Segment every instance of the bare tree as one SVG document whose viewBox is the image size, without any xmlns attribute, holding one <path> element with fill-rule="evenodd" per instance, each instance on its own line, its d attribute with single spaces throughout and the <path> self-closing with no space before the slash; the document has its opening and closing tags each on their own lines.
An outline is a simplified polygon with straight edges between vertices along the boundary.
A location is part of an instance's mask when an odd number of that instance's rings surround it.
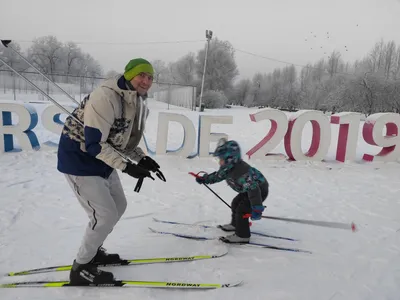
<svg viewBox="0 0 400 300">
<path fill-rule="evenodd" d="M 18 71 L 24 71 L 29 67 L 15 52 L 8 48 L 4 48 L 1 54 L 2 59 L 13 68 Z M 14 91 L 17 87 L 17 81 L 18 77 L 7 67 L 0 62 L 0 76 L 3 80 L 3 89 L 5 94 L 7 88 L 12 88 Z M 13 43 L 13 47 L 16 51 L 21 52 L 21 46 L 17 43 Z"/>
<path fill-rule="evenodd" d="M 65 57 L 64 61 L 66 65 L 66 77 L 65 82 L 69 84 L 69 76 L 72 75 L 76 75 L 79 68 L 79 62 L 83 61 L 83 56 L 81 50 L 77 45 L 78 44 L 71 42 L 67 42 L 63 48 Z"/>
<path fill-rule="evenodd" d="M 396 57 L 395 61 L 395 65 L 393 69 L 393 79 L 396 80 L 399 78 L 400 78 L 400 44 L 397 49 L 396 55 L 394 56 Z"/>
<path fill-rule="evenodd" d="M 392 96 L 390 100 L 391 100 L 392 111 L 398 113 L 400 113 L 400 81 L 394 80 L 393 83 L 393 91 Z"/>
<path fill-rule="evenodd" d="M 231 87 L 235 78 L 239 74 L 236 62 L 234 56 L 234 50 L 231 44 L 226 41 L 221 41 L 215 37 L 210 43 L 207 60 L 204 89 L 217 90 L 225 91 Z M 196 65 L 197 77 L 202 78 L 204 68 L 205 50 L 204 48 L 198 52 Z"/>
<path fill-rule="evenodd" d="M 54 75 L 57 71 L 57 65 L 62 61 L 63 55 L 62 51 L 63 49 L 63 44 L 57 40 L 56 36 L 44 36 L 46 37 L 41 37 L 34 40 L 32 45 L 28 51 L 28 55 L 32 63 L 43 72 L 49 75 L 54 82 L 56 76 Z"/>
<path fill-rule="evenodd" d="M 384 42 L 382 39 L 380 42 L 376 43 L 374 47 L 370 53 L 368 58 L 367 59 L 369 63 L 369 69 L 364 71 L 377 72 L 381 69 L 381 68 L 383 61 L 383 54 L 382 56 L 384 46 Z"/>
<path fill-rule="evenodd" d="M 299 104 L 301 107 L 308 108 L 312 107 L 311 95 L 312 93 L 312 80 L 311 76 L 312 72 L 311 66 L 309 63 L 307 66 L 303 67 L 300 73 L 299 78 L 300 89 L 299 94 Z"/>
<path fill-rule="evenodd" d="M 388 79 L 392 77 L 393 72 L 393 68 L 395 64 L 395 58 L 396 60 L 395 54 L 396 50 L 396 46 L 394 41 L 391 41 L 386 45 L 384 55 L 384 74 L 386 79 Z"/>
<path fill-rule="evenodd" d="M 374 88 L 374 82 L 373 78 L 372 80 L 368 78 L 368 72 L 367 72 L 360 82 L 360 85 L 363 89 L 362 93 L 363 95 L 363 99 L 362 97 L 363 102 L 362 109 L 364 113 L 368 116 L 374 112 L 374 109 L 377 101 L 376 92 Z"/>
<path fill-rule="evenodd" d="M 341 56 L 340 52 L 334 51 L 333 51 L 330 56 L 328 62 L 328 72 L 331 78 L 338 72 L 338 68 L 340 63 L 340 56 Z"/>
<path fill-rule="evenodd" d="M 179 60 L 172 64 L 171 73 L 172 73 L 174 78 L 176 78 L 176 82 L 179 83 L 183 84 L 190 85 L 194 84 L 196 77 L 196 58 L 194 53 L 192 52 L 191 52 L 186 55 L 179 59 Z"/>
<path fill-rule="evenodd" d="M 234 96 L 233 94 L 234 102 L 233 100 L 234 104 L 236 104 L 242 106 L 246 103 L 246 100 L 250 92 L 251 87 L 251 83 L 249 79 L 242 79 L 235 85 L 234 90 Z"/>
<path fill-rule="evenodd" d="M 263 104 L 263 100 L 261 96 L 260 98 L 261 86 L 265 86 L 266 78 L 265 80 L 266 75 L 259 72 L 258 72 L 253 76 L 252 83 L 252 90 L 251 94 L 253 95 L 253 99 L 252 104 L 255 105 L 261 105 Z"/>
<path fill-rule="evenodd" d="M 322 79 L 324 74 L 325 74 L 325 62 L 323 58 L 316 63 L 314 65 L 312 69 L 312 73 L 311 77 L 313 82 L 321 82 Z"/>
<path fill-rule="evenodd" d="M 114 70 L 110 70 L 106 73 L 105 77 L 108 78 L 112 78 L 118 75 L 120 75 L 120 73 Z"/>
<path fill-rule="evenodd" d="M 169 83 L 173 83 L 172 76 L 172 75 L 169 68 L 166 63 L 166 62 L 163 61 L 158 59 L 151 62 L 155 71 L 155 76 L 154 74 L 155 82 L 160 83 L 158 82 Z"/>
<path fill-rule="evenodd" d="M 89 81 L 91 85 L 92 90 L 93 89 L 97 79 L 98 80 L 102 78 L 103 72 L 102 68 L 98 61 L 95 60 L 91 55 L 86 53 L 83 56 L 80 64 L 79 75 L 83 78 L 89 77 Z M 85 88 L 86 79 L 81 82 L 83 88 Z"/>
</svg>

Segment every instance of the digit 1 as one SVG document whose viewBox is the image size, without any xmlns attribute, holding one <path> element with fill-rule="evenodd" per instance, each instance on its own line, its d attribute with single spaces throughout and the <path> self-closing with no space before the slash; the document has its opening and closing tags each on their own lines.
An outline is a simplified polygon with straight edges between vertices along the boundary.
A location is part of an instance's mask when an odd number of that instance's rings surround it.
<svg viewBox="0 0 400 300">
<path fill-rule="evenodd" d="M 355 160 L 356 156 L 359 127 L 361 114 L 353 112 L 341 112 L 343 113 L 338 113 L 331 116 L 331 124 L 340 124 L 339 128 L 337 149 L 336 150 L 336 160 L 341 162 L 345 162 L 347 160 Z"/>
</svg>

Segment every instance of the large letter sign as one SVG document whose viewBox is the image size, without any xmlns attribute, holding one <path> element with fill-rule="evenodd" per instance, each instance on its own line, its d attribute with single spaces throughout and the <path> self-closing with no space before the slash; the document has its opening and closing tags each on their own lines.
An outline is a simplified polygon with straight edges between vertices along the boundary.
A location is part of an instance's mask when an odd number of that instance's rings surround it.
<svg viewBox="0 0 400 300">
<path fill-rule="evenodd" d="M 400 156 L 400 148 L 396 145 L 400 144 L 399 130 L 400 122 L 400 115 L 393 113 L 377 113 L 369 116 L 366 120 L 363 127 L 363 135 L 364 139 L 368 144 L 383 147 L 383 149 L 376 155 L 364 154 L 363 159 L 367 161 L 393 161 L 397 160 Z M 386 126 L 386 136 L 382 135 L 383 130 Z"/>
<path fill-rule="evenodd" d="M 340 124 L 338 137 L 338 141 L 336 153 L 336 160 L 343 162 L 347 160 L 355 160 L 356 155 L 359 127 L 361 115 L 360 113 L 348 112 L 344 112 L 342 113 L 338 113 L 331 116 L 331 124 Z"/>
<path fill-rule="evenodd" d="M 186 157 L 190 157 L 191 154 L 195 145 L 196 133 L 195 129 L 192 123 L 189 118 L 184 115 L 173 113 L 166 113 L 160 112 L 158 122 L 157 140 L 156 147 L 156 154 L 166 154 L 170 155 Z M 167 150 L 167 142 L 169 127 L 169 122 L 177 122 L 181 124 L 184 132 L 182 146 L 175 150 Z"/>
<path fill-rule="evenodd" d="M 38 118 L 35 108 L 29 104 L 22 105 L 13 103 L 0 103 L 0 147 L 1 151 L 11 151 L 15 150 L 13 136 L 17 139 L 22 150 L 27 150 L 38 149 L 40 146 L 37 138 L 35 134 L 32 130 L 37 124 Z M 12 112 L 18 115 L 18 124 L 14 125 L 12 123 Z"/>
<path fill-rule="evenodd" d="M 62 128 L 64 124 L 60 119 L 61 114 L 63 114 L 62 110 L 59 107 L 51 105 L 46 108 L 43 110 L 41 120 L 44 127 L 51 132 L 56 133 L 54 134 L 60 135 L 62 131 Z M 73 111 L 75 107 L 69 106 L 64 106 L 69 112 Z"/>
<path fill-rule="evenodd" d="M 339 130 L 336 151 L 336 160 L 342 162 L 356 160 L 360 136 L 360 126 L 362 114 L 354 112 L 344 112 L 335 114 L 329 117 L 320 111 L 312 110 L 301 110 L 295 113 L 290 113 L 290 119 L 285 112 L 275 109 L 268 108 L 249 115 L 251 122 L 257 122 L 269 120 L 271 127 L 266 130 L 265 135 L 258 143 L 246 152 L 249 158 L 274 159 L 304 160 L 323 161 L 328 153 L 332 137 L 331 128 L 332 124 L 339 124 Z M 154 155 L 169 155 L 187 158 L 202 157 L 208 157 L 213 154 L 209 147 L 211 142 L 216 142 L 223 137 L 228 138 L 228 134 L 211 132 L 212 124 L 232 124 L 234 116 L 199 115 L 198 133 L 192 121 L 184 114 L 160 112 L 158 121 L 157 136 L 155 151 L 151 150 L 144 135 L 139 144 L 143 150 Z M 10 103 L 0 103 L 0 152 L 7 152 L 15 150 L 15 141 L 22 150 L 39 150 L 40 146 L 37 137 L 33 131 L 38 122 L 38 114 L 32 104 Z M 362 127 L 362 139 L 370 149 L 381 148 L 377 154 L 363 153 L 362 159 L 366 161 L 395 161 L 400 159 L 400 138 L 399 134 L 400 120 L 400 114 L 394 113 L 376 113 L 368 117 Z M 57 135 L 61 134 L 63 123 L 59 117 L 65 112 L 57 106 L 47 105 L 40 116 L 44 128 Z M 176 149 L 167 150 L 170 122 L 179 123 L 183 129 L 182 145 Z M 270 153 L 283 141 L 286 154 L 280 153 Z M 310 138 L 303 132 L 305 127 L 310 127 Z M 302 151 L 306 140 L 310 145 L 306 151 Z M 74 106 L 64 106 L 69 112 L 73 112 Z M 54 145 L 54 143 L 45 142 L 45 144 Z"/>
<path fill-rule="evenodd" d="M 213 153 L 209 151 L 210 146 L 210 142 L 217 142 L 220 138 L 224 137 L 225 139 L 229 137 L 224 133 L 211 133 L 211 125 L 214 123 L 228 124 L 232 124 L 232 120 L 233 120 L 232 116 L 213 116 L 201 115 L 199 119 L 199 123 L 198 146 L 198 155 L 201 157 L 208 157 Z"/>
<path fill-rule="evenodd" d="M 331 132 L 330 123 L 327 117 L 321 111 L 306 110 L 302 110 L 293 114 L 290 119 L 287 132 L 284 139 L 285 148 L 290 160 L 309 160 L 320 161 L 324 159 L 329 149 L 331 138 Z M 312 135 L 311 144 L 309 150 L 304 154 L 302 150 L 302 132 L 305 125 L 311 120 L 312 128 Z"/>
<path fill-rule="evenodd" d="M 271 158 L 275 159 L 280 158 L 284 158 L 284 156 L 278 156 L 268 153 L 272 150 L 278 145 L 285 135 L 287 131 L 288 125 L 287 115 L 283 112 L 275 109 L 265 109 L 265 110 L 258 112 L 254 114 L 250 114 L 250 119 L 254 122 L 258 122 L 267 119 L 271 121 L 271 127 L 266 136 L 257 144 L 246 153 L 250 159 L 251 157 L 260 158 Z"/>
</svg>

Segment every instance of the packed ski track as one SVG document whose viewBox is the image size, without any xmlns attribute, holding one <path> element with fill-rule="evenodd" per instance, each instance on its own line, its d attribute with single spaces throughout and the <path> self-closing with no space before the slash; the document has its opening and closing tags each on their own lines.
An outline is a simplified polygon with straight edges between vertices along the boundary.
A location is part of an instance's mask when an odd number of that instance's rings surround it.
<svg viewBox="0 0 400 300">
<path fill-rule="evenodd" d="M 400 291 L 400 236 L 399 163 L 365 163 L 360 160 L 364 153 L 376 154 L 380 150 L 368 145 L 360 138 L 355 162 L 338 163 L 334 160 L 337 134 L 336 126 L 332 126 L 333 132 L 329 154 L 324 162 L 302 162 L 247 160 L 265 174 L 271 186 L 265 215 L 349 223 L 355 221 L 358 231 L 325 228 L 266 219 L 254 222 L 251 229 L 271 235 L 298 239 L 292 241 L 253 235 L 252 241 L 276 246 L 309 250 L 311 254 L 225 244 L 217 240 L 193 240 L 152 232 L 149 228 L 183 234 L 216 237 L 227 234 L 216 228 L 205 228 L 197 225 L 214 225 L 229 222 L 230 209 L 203 186 L 197 184 L 188 173 L 201 171 L 212 172 L 218 168 L 217 162 L 211 158 L 188 159 L 169 156 L 156 156 L 168 182 L 145 180 L 139 194 L 134 192 L 136 181 L 124 174 L 120 175 L 128 201 L 127 211 L 104 245 L 109 252 L 117 252 L 126 259 L 207 255 L 229 252 L 221 257 L 194 261 L 108 267 L 119 280 L 214 283 L 244 282 L 237 287 L 205 290 L 186 290 L 147 288 L 26 288 L 0 289 L 0 299 L 58 300 L 65 299 L 203 299 L 336 300 L 397 299 Z M 41 145 L 41 150 L 4 153 L 0 155 L 1 176 L 0 181 L 0 273 L 14 272 L 29 269 L 71 264 L 81 241 L 87 218 L 74 196 L 62 174 L 57 171 L 56 147 L 50 145 L 58 142 L 58 137 L 43 128 L 40 123 L 33 129 Z M 251 122 L 249 114 L 260 110 L 243 108 L 207 111 L 203 114 L 233 115 L 233 124 L 217 124 L 212 126 L 212 132 L 224 132 L 239 142 L 245 153 L 265 136 L 269 127 L 269 122 Z M 185 114 L 198 128 L 198 112 L 182 109 L 155 102 L 151 98 L 148 103 L 151 110 L 146 126 L 146 138 L 150 148 L 155 149 L 159 112 Z M 68 271 L 0 278 L 0 284 L 22 281 L 68 280 Z M 176 149 L 182 143 L 183 131 L 179 124 L 171 122 L 168 140 L 168 149 Z M 224 182 L 211 186 L 228 204 L 235 194 Z M 193 226 L 157 222 L 152 218 L 194 224 Z M 305 149 L 311 133 L 311 126 L 304 129 Z M 49 103 L 35 105 L 39 114 Z M 274 151 L 285 153 L 282 141 Z"/>
</svg>

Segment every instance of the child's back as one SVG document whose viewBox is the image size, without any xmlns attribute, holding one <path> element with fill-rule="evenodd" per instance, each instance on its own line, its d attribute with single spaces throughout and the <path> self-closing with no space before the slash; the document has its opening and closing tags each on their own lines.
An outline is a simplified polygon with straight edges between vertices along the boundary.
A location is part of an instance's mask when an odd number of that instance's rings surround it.
<svg viewBox="0 0 400 300">
<path fill-rule="evenodd" d="M 262 173 L 257 169 L 251 166 L 241 159 L 240 161 L 233 165 L 226 175 L 226 180 L 228 185 L 234 190 L 239 193 L 244 193 L 254 189 L 258 186 L 259 188 L 263 187 L 268 189 L 268 182 Z"/>
</svg>

